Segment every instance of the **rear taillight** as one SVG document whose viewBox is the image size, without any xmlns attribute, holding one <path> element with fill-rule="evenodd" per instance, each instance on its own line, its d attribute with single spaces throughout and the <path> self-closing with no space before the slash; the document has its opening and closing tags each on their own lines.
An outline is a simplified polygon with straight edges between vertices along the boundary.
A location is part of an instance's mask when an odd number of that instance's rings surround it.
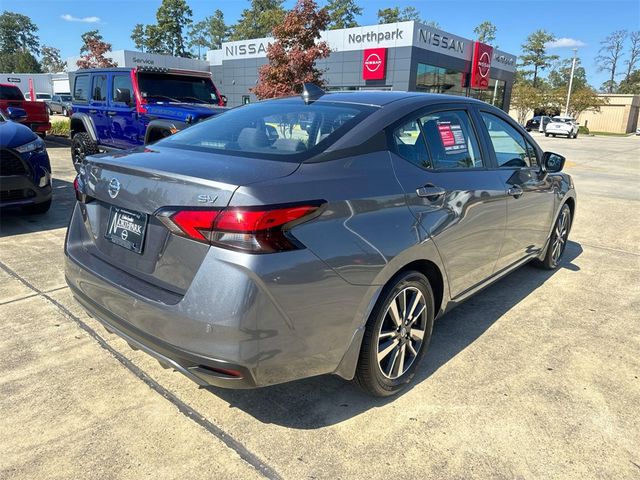
<svg viewBox="0 0 640 480">
<path fill-rule="evenodd" d="M 73 183 L 76 198 L 78 202 L 83 203 L 88 203 L 94 199 L 94 198 L 86 194 L 84 190 L 84 185 L 82 181 L 79 176 L 76 176 Z"/>
<path fill-rule="evenodd" d="M 216 246 L 255 253 L 269 253 L 303 248 L 301 244 L 287 232 L 293 226 L 317 216 L 323 203 L 319 201 L 300 204 L 251 207 L 232 207 L 224 209 L 163 209 L 155 214 L 174 234 Z"/>
</svg>

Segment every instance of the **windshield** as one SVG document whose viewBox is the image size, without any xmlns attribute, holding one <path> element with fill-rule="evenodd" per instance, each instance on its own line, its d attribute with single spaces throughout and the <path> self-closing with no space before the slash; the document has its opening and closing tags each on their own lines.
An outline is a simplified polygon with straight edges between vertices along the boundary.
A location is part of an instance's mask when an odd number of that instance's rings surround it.
<svg viewBox="0 0 640 480">
<path fill-rule="evenodd" d="M 310 154 L 317 152 L 329 145 L 361 119 L 373 111 L 374 107 L 323 102 L 315 102 L 306 106 L 302 101 L 269 101 L 246 105 L 233 109 L 202 122 L 162 140 L 158 143 L 166 146 L 240 155 L 290 161 L 299 161 Z"/>
<path fill-rule="evenodd" d="M 21 91 L 18 87 L 5 85 L 0 85 L 0 99 L 5 100 L 17 100 L 21 101 L 25 99 L 24 98 Z"/>
<path fill-rule="evenodd" d="M 67 102 L 71 102 L 72 100 L 72 99 L 71 95 L 59 95 L 61 101 Z"/>
<path fill-rule="evenodd" d="M 42 94 L 36 93 L 36 99 L 40 99 L 47 100 L 51 99 L 51 95 L 49 94 Z"/>
<path fill-rule="evenodd" d="M 167 74 L 166 75 L 138 72 L 138 81 L 141 94 L 147 101 L 177 103 L 196 103 L 214 105 L 220 104 L 216 93 L 214 86 L 210 78 L 195 76 Z"/>
</svg>

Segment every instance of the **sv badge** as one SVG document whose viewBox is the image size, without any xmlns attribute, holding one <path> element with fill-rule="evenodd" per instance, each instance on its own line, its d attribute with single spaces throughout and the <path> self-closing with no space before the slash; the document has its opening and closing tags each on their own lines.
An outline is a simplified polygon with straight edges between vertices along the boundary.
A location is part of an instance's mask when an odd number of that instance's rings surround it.
<svg viewBox="0 0 640 480">
<path fill-rule="evenodd" d="M 217 200 L 217 196 L 213 196 L 206 194 L 201 194 L 197 196 L 199 204 L 200 203 L 213 203 Z"/>
</svg>

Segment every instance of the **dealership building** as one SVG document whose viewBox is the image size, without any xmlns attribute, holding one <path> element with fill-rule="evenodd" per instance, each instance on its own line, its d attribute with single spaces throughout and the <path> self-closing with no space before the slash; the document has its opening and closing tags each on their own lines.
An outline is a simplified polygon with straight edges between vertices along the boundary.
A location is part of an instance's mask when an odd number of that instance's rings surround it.
<svg viewBox="0 0 640 480">
<path fill-rule="evenodd" d="M 423 24 L 412 21 L 326 31 L 322 33 L 321 39 L 327 42 L 331 50 L 330 56 L 317 62 L 317 67 L 322 70 L 329 90 L 356 90 L 375 89 L 417 91 L 469 96 L 481 99 L 508 111 L 515 72 L 516 56 Z M 214 80 L 219 89 L 228 97 L 230 107 L 257 100 L 250 90 L 257 84 L 259 67 L 267 63 L 266 55 L 267 49 L 272 37 L 223 43 L 220 49 L 207 51 L 207 57 Z"/>
</svg>

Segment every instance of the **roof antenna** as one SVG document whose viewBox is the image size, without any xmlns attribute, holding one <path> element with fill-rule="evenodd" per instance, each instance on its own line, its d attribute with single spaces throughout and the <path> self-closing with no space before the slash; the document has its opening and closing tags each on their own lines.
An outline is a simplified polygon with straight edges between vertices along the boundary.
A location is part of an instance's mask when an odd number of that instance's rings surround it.
<svg viewBox="0 0 640 480">
<path fill-rule="evenodd" d="M 307 105 L 317 100 L 325 94 L 325 92 L 323 89 L 312 83 L 303 83 L 303 88 L 301 96 L 304 101 Z"/>
</svg>

